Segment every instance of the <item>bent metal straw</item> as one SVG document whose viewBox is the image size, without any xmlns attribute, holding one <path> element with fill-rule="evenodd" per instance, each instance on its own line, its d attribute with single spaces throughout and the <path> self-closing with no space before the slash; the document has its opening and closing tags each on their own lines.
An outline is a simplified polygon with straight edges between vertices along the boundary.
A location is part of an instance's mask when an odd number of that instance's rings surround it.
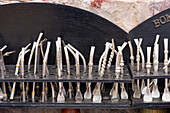
<svg viewBox="0 0 170 113">
<path fill-rule="evenodd" d="M 32 58 L 36 44 L 36 42 L 34 42 L 32 47 L 31 51 L 28 62 L 28 72 L 30 72 L 30 67 Z"/>
<path fill-rule="evenodd" d="M 64 47 L 65 59 L 66 57 L 67 71 L 69 78 L 70 76 L 70 62 L 69 57 L 68 50 L 63 40 L 62 41 Z M 73 99 L 74 97 L 73 87 L 71 82 L 69 82 L 69 86 L 67 94 L 68 95 L 68 99 Z"/>
<path fill-rule="evenodd" d="M 34 53 L 35 45 L 36 47 L 36 42 L 34 41 L 31 51 L 28 62 L 28 73 L 32 72 L 31 71 L 30 69 L 31 65 L 32 57 Z M 26 89 L 26 96 L 28 96 L 29 84 L 29 82 L 27 82 Z"/>
<path fill-rule="evenodd" d="M 78 53 L 80 56 L 83 62 L 84 70 L 84 74 L 86 71 L 86 61 L 83 55 L 76 49 L 70 44 L 67 44 L 69 48 L 71 48 L 73 51 L 78 52 Z"/>
<path fill-rule="evenodd" d="M 49 75 L 49 69 L 48 71 L 47 61 L 48 56 L 51 43 L 52 42 L 48 42 L 47 44 L 47 47 L 45 55 L 44 54 L 43 47 L 42 46 L 45 41 L 47 41 L 46 37 L 45 39 L 40 42 L 41 53 L 44 60 L 43 61 L 43 75 L 44 77 Z M 42 96 L 42 97 L 43 100 L 41 101 L 47 100 L 47 96 L 48 92 L 46 91 L 48 91 L 47 82 L 45 82 L 45 96 Z M 53 86 L 52 82 L 50 82 L 52 93 L 52 100 L 54 100 L 55 96 L 54 86 Z M 42 95 L 44 94 L 44 88 L 43 91 Z M 47 58 L 45 58 L 46 56 Z"/>
<path fill-rule="evenodd" d="M 61 61 L 60 56 L 59 43 L 60 42 L 56 41 L 56 45 L 57 53 L 56 52 L 57 56 L 57 64 L 58 72 L 57 70 L 58 74 L 59 79 L 61 76 L 61 68 L 60 59 Z M 63 92 L 63 83 L 61 82 L 59 82 L 59 90 L 57 98 L 58 103 L 59 102 L 64 102 L 65 100 L 65 98 Z"/>
<path fill-rule="evenodd" d="M 79 65 L 80 67 L 79 63 L 79 59 L 80 51 L 79 53 L 77 49 L 74 49 L 74 52 L 67 44 L 66 46 L 69 51 L 70 51 L 73 56 L 74 56 L 75 60 L 76 64 L 75 62 L 76 70 L 76 76 L 79 77 L 80 75 L 80 68 Z M 75 98 L 76 102 L 81 102 L 83 99 L 80 89 L 80 82 L 77 82 L 77 90 Z M 75 50 L 76 53 L 74 53 Z M 84 60 L 85 60 L 85 59 L 84 58 Z M 84 65 L 84 67 L 85 67 L 85 66 Z"/>
<path fill-rule="evenodd" d="M 18 56 L 18 60 L 17 61 L 15 75 L 19 76 L 18 75 L 18 71 L 20 66 L 21 56 L 21 52 L 23 51 L 21 51 Z M 16 85 L 16 82 L 13 82 L 13 85 L 10 96 L 10 100 L 13 100 L 14 98 L 15 89 Z M 24 48 L 25 50 L 24 54 L 27 54 L 30 50 L 29 48 L 27 51 L 27 48 L 31 45 L 29 44 Z"/>
<path fill-rule="evenodd" d="M 46 70 L 47 72 L 46 68 L 48 56 L 51 43 L 52 42 L 48 42 L 47 45 L 46 51 L 44 56 L 43 63 L 43 69 L 42 74 L 44 79 L 47 75 L 47 74 Z M 44 89 L 45 91 L 45 82 L 42 83 L 43 85 L 42 89 L 43 87 L 42 92 L 42 102 L 46 101 L 45 100 L 45 96 L 48 96 L 46 95 Z"/>
<path fill-rule="evenodd" d="M 18 72 L 20 65 L 21 54 L 21 50 L 20 53 L 19 53 L 17 62 L 16 66 L 15 75 L 19 76 L 18 75 Z M 27 49 L 31 44 L 30 42 L 25 48 L 25 53 L 29 52 L 29 48 L 27 51 Z"/>
<path fill-rule="evenodd" d="M 79 77 L 80 75 L 80 71 L 79 58 L 80 52 L 78 52 L 78 50 L 74 48 L 74 51 L 72 50 L 73 49 L 68 46 L 66 46 L 69 51 L 71 52 L 75 59 L 76 64 L 75 62 L 76 70 L 76 76 Z M 80 82 L 77 82 L 77 89 L 75 97 L 76 102 L 81 102 L 83 99 L 80 89 Z M 76 53 L 74 53 L 75 50 Z M 86 67 L 85 65 L 84 68 Z M 85 61 L 85 59 L 83 60 Z M 84 58 L 84 57 L 83 56 L 83 58 Z M 85 63 L 85 64 L 86 64 L 87 63 Z M 84 71 L 85 71 L 85 70 L 84 69 Z"/>
<path fill-rule="evenodd" d="M 35 54 L 34 67 L 34 73 L 35 77 L 37 73 L 37 64 L 38 60 L 37 62 L 38 58 L 38 49 L 39 43 L 43 35 L 43 33 L 40 33 L 38 39 L 36 43 L 35 50 Z"/>
<path fill-rule="evenodd" d="M 92 73 L 93 63 L 93 59 L 95 48 L 94 46 L 91 46 L 90 55 L 89 62 L 88 66 L 89 64 L 89 77 L 92 78 Z M 86 91 L 84 95 L 84 98 L 87 99 L 91 99 L 92 96 L 91 91 L 91 82 L 87 82 L 89 83 L 86 83 Z"/>
<path fill-rule="evenodd" d="M 34 59 L 34 76 L 37 76 L 37 70 L 39 65 L 39 44 L 42 37 L 43 36 L 43 33 L 40 33 L 38 37 L 38 38 L 35 46 L 35 59 Z M 35 100 L 35 82 L 33 82 L 32 95 L 31 97 L 33 102 Z M 37 82 L 37 87 L 36 88 L 37 88 L 37 92 L 40 91 L 38 90 L 39 89 L 39 86 Z M 38 93 L 37 94 L 38 94 Z"/>
<path fill-rule="evenodd" d="M 75 97 L 76 102 L 81 102 L 83 99 L 80 89 L 80 82 L 77 82 L 77 89 Z M 76 50 L 76 61 L 77 59 L 76 64 L 76 76 L 79 77 L 80 77 L 80 67 L 79 58 L 79 54 Z"/>
<path fill-rule="evenodd" d="M 122 56 L 121 48 L 122 47 L 118 46 L 118 52 L 116 58 L 116 64 L 115 71 L 116 79 L 118 79 L 120 74 L 121 69 L 120 64 L 120 63 Z M 113 88 L 113 90 L 111 100 L 118 100 L 119 99 L 118 90 L 118 83 L 114 83 Z"/>
<path fill-rule="evenodd" d="M 15 51 L 9 51 L 11 52 L 7 52 L 2 56 L 9 56 L 11 54 L 15 53 Z M 11 89 L 12 91 L 11 86 L 10 82 L 9 81 L 8 83 L 8 87 L 11 94 Z M 3 60 L 4 70 L 4 75 L 6 75 L 6 70 L 4 61 Z"/>
<path fill-rule="evenodd" d="M 3 62 L 4 60 L 3 61 L 3 56 L 2 52 L 7 46 L 6 45 L 0 49 L 0 59 L 1 73 L 1 77 L 4 78 L 4 66 L 5 66 Z M 6 89 L 5 82 L 1 83 L 3 84 L 3 101 L 7 101 L 7 96 Z"/>
<path fill-rule="evenodd" d="M 45 55 L 44 56 L 43 45 L 47 40 L 47 38 L 46 38 L 42 40 L 41 40 L 39 45 L 40 47 L 41 54 L 43 59 L 44 59 Z M 45 81 L 45 98 L 47 101 L 47 96 L 46 96 L 48 93 L 47 81 L 46 83 Z M 46 72 L 45 70 L 46 75 L 49 75 L 49 72 L 47 64 L 45 66 L 46 70 L 45 68 Z"/>
<path fill-rule="evenodd" d="M 62 45 L 61 45 L 61 38 L 59 37 L 57 38 L 57 41 L 58 41 L 59 52 L 56 53 L 57 55 L 59 55 L 59 60 L 58 61 L 59 62 L 60 68 L 61 69 L 61 76 L 63 71 L 62 71 L 63 70 L 63 66 L 62 66 Z M 64 96 L 66 96 L 66 92 L 64 86 L 62 85 L 62 89 Z M 63 83 L 62 83 L 63 84 Z"/>
<path fill-rule="evenodd" d="M 62 54 L 61 43 L 61 39 L 62 38 L 58 37 L 56 43 L 56 50 L 57 50 L 56 54 L 57 58 L 56 56 L 57 63 L 57 67 L 58 71 L 59 75 L 58 73 L 59 79 L 61 77 L 62 73 L 62 60 L 61 62 L 62 58 Z M 64 96 L 66 95 L 66 93 L 65 89 L 63 85 L 63 83 L 59 83 L 60 85 L 58 86 L 62 86 L 60 88 Z M 63 101 L 62 99 L 61 101 Z M 57 98 L 58 98 L 58 97 L 57 96 Z M 64 100 L 65 100 L 65 99 L 64 98 Z M 60 101 L 60 100 L 59 99 L 59 101 Z"/>
<path fill-rule="evenodd" d="M 141 47 L 140 48 L 140 53 L 142 60 L 142 69 L 144 72 L 145 66 L 145 59 L 144 54 Z M 145 87 L 145 83 L 144 79 L 142 79 L 141 90 L 141 92 L 144 87 Z"/>
<path fill-rule="evenodd" d="M 22 52 L 21 54 L 22 51 L 19 52 L 21 53 L 19 53 L 17 62 L 16 66 L 15 75 L 19 76 L 18 75 L 18 71 L 20 66 L 20 62 L 21 56 Z M 27 48 L 32 44 L 30 42 L 25 48 L 24 46 L 25 50 L 25 54 L 29 52 L 31 50 Z M 28 50 L 27 51 L 27 49 L 28 49 Z"/>
<path fill-rule="evenodd" d="M 101 89 L 100 91 L 101 84 L 102 83 L 98 82 L 95 87 L 95 88 L 93 92 L 94 92 L 93 95 L 93 102 L 100 103 L 102 99 L 101 94 Z M 106 42 L 105 46 L 105 50 L 104 54 L 103 58 L 104 57 L 102 65 L 101 70 L 99 74 L 101 75 L 99 76 L 103 76 L 104 75 L 105 67 L 106 65 L 108 52 L 110 47 L 110 43 L 108 42 Z"/>
<path fill-rule="evenodd" d="M 80 56 L 83 62 L 84 70 L 84 74 L 86 71 L 86 62 L 84 56 L 76 49 L 71 45 L 69 43 L 67 46 L 68 50 L 72 53 L 75 58 L 76 64 L 76 74 L 78 78 L 80 75 L 80 69 L 79 60 L 79 56 Z M 76 94 L 75 99 L 77 102 L 81 102 L 83 99 L 82 95 L 80 91 L 80 84 L 81 83 L 77 82 L 77 90 Z M 75 52 L 76 53 L 73 52 L 74 50 Z"/>
<path fill-rule="evenodd" d="M 115 71 L 116 79 L 118 79 L 121 72 L 121 67 L 120 63 L 121 65 L 122 56 L 122 52 L 125 47 L 127 44 L 127 42 L 125 42 L 121 45 L 123 46 L 118 46 L 118 51 L 116 59 L 116 64 Z M 119 98 L 118 91 L 118 83 L 114 83 L 113 88 L 113 90 L 111 100 L 116 100 L 116 102 Z M 127 92 L 123 92 L 123 94 L 124 94 L 126 95 L 122 96 L 122 97 L 126 96 L 124 97 L 127 98 L 127 95 L 125 94 Z M 124 85 L 125 84 L 121 85 L 124 86 Z M 123 91 L 125 91 L 124 89 Z"/>
</svg>

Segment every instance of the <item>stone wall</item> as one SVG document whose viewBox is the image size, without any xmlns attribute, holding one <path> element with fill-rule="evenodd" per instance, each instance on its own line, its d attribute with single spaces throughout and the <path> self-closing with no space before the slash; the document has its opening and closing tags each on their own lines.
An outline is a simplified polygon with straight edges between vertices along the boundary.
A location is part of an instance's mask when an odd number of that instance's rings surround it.
<svg viewBox="0 0 170 113">
<path fill-rule="evenodd" d="M 128 32 L 136 26 L 144 21 L 150 17 L 160 12 L 169 8 L 170 8 L 170 0 L 14 0 L 0 0 L 0 4 L 18 2 L 46 2 L 53 3 L 64 4 L 80 8 L 86 10 L 87 10 L 103 17 L 112 22 L 123 29 Z"/>
</svg>

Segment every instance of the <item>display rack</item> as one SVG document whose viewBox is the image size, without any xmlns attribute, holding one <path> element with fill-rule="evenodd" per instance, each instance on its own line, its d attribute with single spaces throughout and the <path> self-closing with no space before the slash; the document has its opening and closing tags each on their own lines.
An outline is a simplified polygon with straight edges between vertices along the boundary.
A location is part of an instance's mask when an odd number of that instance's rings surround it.
<svg viewBox="0 0 170 113">
<path fill-rule="evenodd" d="M 113 65 L 108 71 L 106 70 L 105 74 L 101 77 L 98 72 L 97 70 L 97 66 L 96 64 L 93 68 L 93 72 L 91 78 L 88 74 L 88 72 L 84 73 L 83 74 L 83 70 L 81 70 L 81 74 L 78 78 L 75 73 L 75 66 L 71 66 L 71 72 L 70 77 L 67 73 L 66 70 L 66 66 L 63 66 L 64 70 L 62 73 L 62 77 L 59 78 L 57 74 L 57 68 L 53 65 L 48 66 L 50 74 L 44 78 L 42 78 L 41 69 L 39 70 L 39 74 L 36 75 L 38 76 L 34 76 L 33 73 L 28 74 L 27 70 L 25 72 L 25 78 L 21 78 L 18 74 L 18 76 L 14 75 L 15 67 L 14 65 L 8 65 L 6 66 L 7 72 L 7 74 L 4 79 L 2 78 L 0 78 L 0 82 L 19 82 L 34 82 L 32 81 L 39 82 L 44 82 L 42 81 L 51 82 L 49 81 L 56 82 L 62 82 L 60 81 L 67 82 L 103 82 L 107 83 L 120 82 L 131 83 L 131 77 L 128 71 L 127 66 L 125 66 L 124 71 L 124 75 L 120 75 L 120 76 L 117 80 L 114 72 L 115 68 Z M 27 69 L 27 66 L 25 66 L 25 70 L 26 68 Z M 82 65 L 81 67 L 83 68 Z"/>
<path fill-rule="evenodd" d="M 91 75 L 94 77 L 90 78 L 86 73 L 79 78 L 80 79 L 76 78 L 75 73 L 75 66 L 71 66 L 71 73 L 72 73 L 70 77 L 65 73 L 67 72 L 63 72 L 62 78 L 58 78 L 56 74 L 56 70 L 55 65 L 52 65 L 48 66 L 49 68 L 50 75 L 44 79 L 41 76 L 41 74 L 38 74 L 36 78 L 34 75 L 32 75 L 26 74 L 24 79 L 23 79 L 19 76 L 14 75 L 15 66 L 13 65 L 7 65 L 6 68 L 6 72 L 7 74 L 3 80 L 1 77 L 0 82 L 45 82 L 98 82 L 111 83 L 118 82 L 131 83 L 131 78 L 128 72 L 127 68 L 125 68 L 125 75 L 123 75 L 123 78 L 117 79 L 116 80 L 113 74 L 109 74 L 112 72 L 106 72 L 106 74 L 102 77 L 100 77 L 96 71 L 97 69 L 97 65 L 94 66 L 93 74 Z M 8 100 L 7 102 L 1 101 L 0 102 L 0 108 L 6 107 L 7 108 L 55 108 L 59 109 L 66 108 L 88 109 L 97 109 L 101 108 L 106 109 L 126 109 L 131 108 L 131 103 L 129 99 L 125 100 L 121 100 L 113 101 L 112 102 L 110 98 L 106 99 L 103 99 L 101 103 L 95 103 L 91 100 L 84 99 L 82 102 L 76 103 L 76 101 L 67 99 L 66 100 L 65 102 L 58 102 L 49 98 L 48 101 L 42 102 L 38 101 L 41 99 L 36 99 L 36 101 L 35 102 L 29 101 L 24 102 L 20 101 L 20 97 L 18 96 L 16 96 L 14 100 Z M 110 71 L 113 71 L 112 73 L 114 73 L 114 66 L 113 65 L 110 69 Z M 107 97 L 109 97 L 109 94 L 106 94 Z"/>
<path fill-rule="evenodd" d="M 127 109 L 131 108 L 131 105 L 129 100 L 123 100 L 115 102 L 111 102 L 110 100 L 104 100 L 100 103 L 94 103 L 90 100 L 85 100 L 81 103 L 77 103 L 73 100 L 66 100 L 66 101 L 62 103 L 54 102 L 50 102 L 53 100 L 50 100 L 46 102 L 21 102 L 17 100 L 16 101 L 6 102 L 0 102 L 0 108 L 50 108 L 61 109 L 65 108 L 80 109 L 102 109 L 100 108 L 105 109 Z"/>
<path fill-rule="evenodd" d="M 143 71 L 140 67 L 140 71 L 138 73 L 136 70 L 136 63 L 134 67 L 132 67 L 129 63 L 129 69 L 133 79 L 136 81 L 138 79 L 158 79 L 159 88 L 158 88 L 160 92 L 160 98 L 156 99 L 154 97 L 152 102 L 144 102 L 143 100 L 143 96 L 140 97 L 142 98 L 133 98 L 133 93 L 132 89 L 130 92 L 132 103 L 132 107 L 137 109 L 148 108 L 169 108 L 170 106 L 170 102 L 168 102 L 162 101 L 162 94 L 164 91 L 164 79 L 166 78 L 170 78 L 170 67 L 168 74 L 165 74 L 163 69 L 164 57 L 164 38 L 168 38 L 169 42 L 170 40 L 169 23 L 157 25 L 155 21 L 160 22 L 162 17 L 166 17 L 166 15 L 169 15 L 170 9 L 168 9 L 164 11 L 153 16 L 137 26 L 129 32 L 130 41 L 132 42 L 134 53 L 135 58 L 136 56 L 136 50 L 137 52 L 136 46 L 134 42 L 134 39 L 142 38 L 143 39 L 142 42 L 141 47 L 143 51 L 145 58 L 145 64 L 147 61 L 147 53 L 147 47 L 151 47 L 151 53 L 153 53 L 154 41 L 155 43 L 156 35 L 160 35 L 158 43 L 159 45 L 159 68 L 157 73 L 154 73 L 153 70 L 153 54 L 151 56 L 151 62 L 152 64 L 151 71 L 150 75 L 147 75 L 146 72 L 146 67 Z M 163 79 L 162 81 L 159 79 Z M 142 66 L 141 63 L 140 66 Z M 161 92 L 160 90 L 161 88 Z"/>
<path fill-rule="evenodd" d="M 132 92 L 134 91 L 130 90 L 130 93 L 132 101 L 132 105 L 134 109 L 146 109 L 159 108 L 157 109 L 162 108 L 169 108 L 170 106 L 170 102 L 161 101 L 163 100 L 160 98 L 154 98 L 152 102 L 144 102 L 143 100 L 143 96 L 140 97 L 142 98 L 137 99 L 139 98 L 133 98 L 133 93 Z M 162 93 L 161 94 L 162 96 Z"/>
<path fill-rule="evenodd" d="M 160 70 L 158 72 L 154 72 L 153 67 L 153 65 L 151 69 L 151 74 L 149 75 L 147 75 L 146 70 L 146 68 L 143 72 L 142 68 L 138 73 L 136 70 L 136 66 L 132 67 L 131 65 L 130 67 L 130 71 L 133 77 L 133 79 L 157 79 L 166 78 L 170 78 L 170 72 L 166 74 L 164 73 L 163 66 L 164 68 L 163 63 L 160 63 L 159 66 L 158 70 Z"/>
<path fill-rule="evenodd" d="M 162 108 L 169 108 L 170 106 L 170 102 L 165 102 L 160 99 L 161 98 L 157 99 L 153 99 L 153 101 L 151 102 L 144 102 L 142 98 L 138 99 L 132 97 L 132 105 L 134 109 L 142 109 L 146 108 L 144 109 L 149 108 L 147 109 L 155 108 L 159 108 L 157 109 Z"/>
<path fill-rule="evenodd" d="M 0 11 L 1 15 L 0 20 L 1 25 L 0 30 L 0 37 L 1 41 L 0 46 L 7 44 L 8 47 L 7 50 L 14 50 L 15 48 L 16 53 L 4 58 L 6 66 L 6 74 L 5 78 L 0 78 L 0 82 L 52 82 L 95 82 L 112 83 L 117 82 L 121 83 L 123 82 L 128 84 L 131 83 L 131 77 L 128 70 L 127 66 L 124 67 L 124 75 L 120 76 L 120 78 L 116 79 L 114 73 L 115 68 L 113 65 L 109 71 L 105 71 L 105 75 L 102 77 L 98 74 L 97 67 L 98 62 L 101 55 L 104 49 L 105 42 L 111 42 L 111 39 L 114 37 L 115 47 L 119 46 L 128 41 L 127 33 L 120 28 L 114 24 L 103 18 L 97 15 L 84 10 L 69 6 L 56 4 L 46 3 L 14 3 L 16 4 L 0 5 Z M 42 78 L 41 71 L 41 65 L 38 73 L 36 77 L 33 74 L 33 69 L 31 69 L 31 73 L 28 74 L 27 70 L 27 66 L 25 66 L 25 75 L 24 79 L 19 76 L 14 75 L 16 61 L 20 50 L 29 43 L 32 43 L 37 40 L 38 34 L 43 31 L 43 39 L 47 37 L 47 40 L 52 42 L 51 44 L 48 61 L 48 64 L 53 64 L 48 66 L 50 74 L 44 78 Z M 75 66 L 71 66 L 71 75 L 69 76 L 67 75 L 65 65 L 63 68 L 62 77 L 58 78 L 55 65 L 56 49 L 54 44 L 58 36 L 67 43 L 69 43 L 79 50 L 84 56 L 86 60 L 89 59 L 89 51 L 91 46 L 95 46 L 94 63 L 92 78 L 88 76 L 88 67 L 87 69 L 87 73 L 83 73 L 81 67 L 81 76 L 76 78 L 75 73 Z M 59 109 L 66 108 L 89 109 L 124 109 L 131 108 L 131 103 L 129 99 L 126 100 L 112 101 L 110 99 L 103 99 L 101 103 L 94 103 L 90 100 L 84 100 L 80 103 L 75 103 L 75 100 L 70 100 L 66 99 L 65 103 L 59 103 L 55 101 L 50 100 L 50 98 L 45 102 L 38 102 L 40 101 L 30 102 L 32 101 L 21 102 L 19 97 L 15 96 L 15 100 L 6 102 L 0 101 L 0 108 L 55 108 Z M 126 47 L 123 52 L 124 56 L 125 64 L 128 56 L 128 48 Z M 70 63 L 74 64 L 74 59 L 70 54 Z M 25 59 L 25 64 L 27 63 L 28 57 L 26 54 Z M 63 61 L 65 61 L 64 54 L 63 55 Z M 115 64 L 115 57 L 113 63 Z M 85 90 L 85 84 L 83 87 Z M 128 92 L 128 88 L 126 87 L 126 88 Z"/>
</svg>

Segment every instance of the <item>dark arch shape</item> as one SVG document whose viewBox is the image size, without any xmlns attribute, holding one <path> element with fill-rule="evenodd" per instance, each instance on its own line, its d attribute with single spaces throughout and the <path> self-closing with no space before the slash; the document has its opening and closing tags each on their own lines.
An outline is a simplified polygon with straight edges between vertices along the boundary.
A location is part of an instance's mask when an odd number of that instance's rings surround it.
<svg viewBox="0 0 170 113">
<path fill-rule="evenodd" d="M 46 38 L 52 42 L 52 45 L 50 50 L 49 61 L 50 65 L 55 63 L 55 41 L 58 36 L 61 36 L 64 41 L 71 44 L 80 50 L 85 57 L 88 62 L 90 47 L 92 45 L 96 46 L 95 56 L 94 63 L 97 64 L 100 56 L 104 50 L 104 42 L 109 41 L 114 37 L 116 45 L 121 45 L 123 42 L 128 40 L 127 33 L 120 28 L 114 24 L 103 18 L 97 15 L 81 9 L 64 5 L 45 3 L 14 3 L 16 4 L 1 5 L 0 8 L 0 47 L 7 43 L 8 47 L 7 50 L 16 50 L 17 52 L 16 54 L 12 55 L 5 59 L 7 64 L 16 64 L 17 56 L 22 46 L 24 46 L 31 42 L 36 41 L 39 34 L 42 30 L 44 33 L 44 38 Z M 26 57 L 28 58 L 28 54 Z"/>
<path fill-rule="evenodd" d="M 150 47 L 154 47 L 153 46 L 155 40 L 156 34 L 159 34 L 160 35 L 159 42 L 159 48 L 160 46 L 159 54 L 159 58 L 160 62 L 163 62 L 164 58 L 164 43 L 163 41 L 165 37 L 169 39 L 169 49 L 170 47 L 170 20 L 164 24 L 161 24 L 161 22 L 159 27 L 155 27 L 155 25 L 153 21 L 157 21 L 155 20 L 158 19 L 160 23 L 160 16 L 162 20 L 164 22 L 163 18 L 161 16 L 164 16 L 168 14 L 170 17 L 170 8 L 168 9 L 164 11 L 159 13 L 160 14 L 155 15 L 152 17 L 148 19 L 130 31 L 129 36 L 130 36 L 130 40 L 133 42 L 133 47 L 135 47 L 134 51 L 136 52 L 136 45 L 134 43 L 133 39 L 138 38 L 143 38 L 142 47 L 145 55 L 146 57 L 146 48 L 150 46 Z M 167 17 L 166 18 L 167 20 Z"/>
</svg>

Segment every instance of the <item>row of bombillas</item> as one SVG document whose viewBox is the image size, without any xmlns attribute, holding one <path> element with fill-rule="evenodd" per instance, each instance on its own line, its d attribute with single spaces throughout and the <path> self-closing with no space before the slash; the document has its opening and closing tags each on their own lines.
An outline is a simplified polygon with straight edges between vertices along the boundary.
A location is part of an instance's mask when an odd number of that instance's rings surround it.
<svg viewBox="0 0 170 113">
<path fill-rule="evenodd" d="M 136 72 L 136 74 L 145 73 L 145 76 L 150 76 L 152 71 L 155 74 L 159 72 L 159 45 L 158 43 L 160 35 L 157 35 L 154 45 L 153 52 L 153 63 L 151 63 L 151 47 L 147 47 L 147 59 L 145 64 L 145 59 L 143 51 L 141 47 L 142 43 L 142 38 L 134 39 L 137 48 L 136 57 L 136 63 L 135 63 L 135 58 L 133 54 L 133 49 L 131 41 L 125 42 L 120 46 L 115 47 L 114 39 L 110 42 L 105 42 L 105 49 L 101 56 L 99 60 L 98 69 L 98 75 L 102 78 L 108 70 L 115 74 L 115 79 L 121 79 L 124 73 L 125 63 L 124 65 L 123 52 L 124 48 L 129 45 L 130 53 L 131 66 L 132 70 Z M 40 75 L 44 78 L 50 75 L 50 70 L 48 65 L 48 59 L 51 43 L 51 42 L 46 39 L 42 39 L 43 33 L 40 33 L 38 38 L 36 42 L 33 42 L 32 49 L 27 49 L 31 46 L 31 42 L 25 47 L 21 47 L 21 52 L 19 53 L 17 62 L 15 70 L 15 75 L 24 79 L 25 77 L 25 72 L 32 73 L 36 77 Z M 50 97 L 53 100 L 57 100 L 57 102 L 63 102 L 67 99 L 73 99 L 77 102 L 82 102 L 84 98 L 91 100 L 95 103 L 100 103 L 103 96 L 101 92 L 104 90 L 104 83 L 100 82 L 97 82 L 92 92 L 91 82 L 86 82 L 86 90 L 83 97 L 81 90 L 80 82 L 76 82 L 76 88 L 73 88 L 72 82 L 68 82 L 68 90 L 66 93 L 65 87 L 62 81 L 60 82 L 41 82 L 41 98 L 37 99 L 44 103 L 49 97 L 49 91 L 50 91 Z M 81 80 L 80 58 L 83 63 L 83 73 L 88 73 L 89 78 L 93 78 L 93 70 L 94 66 L 93 63 L 93 59 L 95 52 L 95 46 L 91 46 L 88 67 L 85 59 L 83 55 L 80 51 L 70 44 L 65 44 L 63 40 L 59 36 L 55 42 L 56 48 L 56 69 L 57 77 L 61 78 L 65 70 L 67 72 L 67 76 L 71 76 L 70 54 L 74 57 L 75 63 L 75 76 Z M 133 98 L 141 98 L 141 95 L 143 95 L 143 100 L 149 102 L 153 100 L 153 98 L 160 98 L 160 93 L 158 89 L 158 79 L 153 79 L 150 83 L 150 79 L 147 79 L 147 86 L 145 86 L 145 80 L 143 79 L 140 87 L 139 79 L 137 79 L 137 86 L 133 79 L 132 82 Z M 20 82 L 21 90 L 21 101 L 25 102 L 28 100 L 35 102 L 36 100 L 35 96 L 40 94 L 36 94 L 36 85 L 38 82 L 32 81 L 34 82 Z M 108 94 L 112 101 L 116 101 L 122 99 L 128 99 L 128 95 L 127 91 L 123 82 L 121 82 L 119 88 L 119 82 L 114 82 L 113 85 Z M 6 82 L 3 82 L 2 87 L 3 90 L 0 89 L 0 97 L 3 101 L 7 101 L 9 97 L 11 102 L 18 93 L 15 93 L 17 82 L 13 82 L 11 88 L 11 83 L 7 82 L 9 88 L 9 95 L 7 92 L 6 86 Z M 164 40 L 164 63 L 162 67 L 165 75 L 168 74 L 168 66 L 170 62 L 170 58 L 168 61 L 168 40 L 166 37 Z M 7 56 L 16 51 L 7 52 L 4 54 L 1 52 L 7 47 L 6 45 L 0 49 L 1 75 L 3 79 L 6 75 L 6 69 L 3 56 Z M 170 95 L 168 87 L 168 80 L 166 77 L 165 82 L 165 87 L 164 92 L 162 96 L 162 101 L 170 101 Z M 30 54 L 28 62 L 27 69 L 25 69 L 25 54 Z M 62 45 L 63 45 L 66 63 L 66 67 L 63 66 L 63 58 Z M 115 56 L 115 66 L 113 71 L 110 66 L 113 64 L 113 59 Z M 31 64 L 33 59 L 33 55 L 35 56 L 33 68 L 31 68 Z M 44 43 L 47 43 L 46 50 L 43 50 Z M 40 61 L 40 57 L 41 55 L 44 61 Z M 40 64 L 40 62 L 43 62 L 42 67 Z M 40 66 L 43 68 L 39 72 L 40 67 Z M 140 59 L 142 59 L 142 63 L 140 63 Z M 151 64 L 153 64 L 153 69 L 151 65 Z M 151 90 L 151 85 L 152 87 L 152 93 Z M 28 92 L 31 90 L 31 93 Z M 49 86 L 51 90 L 49 90 Z"/>
</svg>

